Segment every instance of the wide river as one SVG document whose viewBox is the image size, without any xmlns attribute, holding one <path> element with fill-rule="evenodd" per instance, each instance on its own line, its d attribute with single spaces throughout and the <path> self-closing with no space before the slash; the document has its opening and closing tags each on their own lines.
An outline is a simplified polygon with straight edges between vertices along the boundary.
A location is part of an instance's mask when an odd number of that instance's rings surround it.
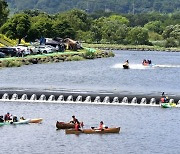
<svg viewBox="0 0 180 154">
<path fill-rule="evenodd" d="M 0 114 L 4 115 L 7 112 L 19 116 L 23 116 L 27 118 L 43 118 L 42 124 L 34 124 L 11 126 L 4 126 L 0 127 L 0 146 L 1 148 L 0 153 L 5 153 L 9 154 L 16 153 L 20 154 L 29 153 L 41 154 L 50 153 L 54 154 L 59 153 L 83 153 L 99 153 L 128 154 L 132 153 L 139 154 L 180 154 L 179 146 L 180 140 L 179 132 L 180 120 L 180 115 L 179 108 L 164 109 L 159 107 L 116 106 L 106 105 L 69 104 L 53 103 L 34 103 L 12 102 L 0 102 Z M 179 84 L 180 72 L 180 53 L 170 52 L 160 52 L 150 51 L 146 52 L 136 51 L 114 51 L 116 56 L 112 58 L 108 58 L 84 61 L 33 65 L 23 66 L 19 68 L 8 68 L 0 69 L 0 89 L 36 89 L 41 90 L 45 89 L 52 90 L 56 90 L 60 89 L 72 91 L 72 90 L 81 91 L 87 90 L 92 91 L 112 91 L 121 93 L 142 94 L 146 95 L 151 94 L 159 94 L 163 91 L 168 94 L 180 94 Z M 66 135 L 64 130 L 56 130 L 56 121 L 69 121 L 72 115 L 76 115 L 79 120 L 84 122 L 86 128 L 93 126 L 97 126 L 102 119 L 108 127 L 121 126 L 121 132 L 118 134 L 107 134 L 103 135 L 95 134 L 87 135 L 83 134 L 77 135 Z M 154 67 L 143 67 L 141 63 L 143 59 L 151 59 Z M 130 69 L 126 70 L 122 69 L 122 63 L 128 59 L 130 63 Z"/>
</svg>

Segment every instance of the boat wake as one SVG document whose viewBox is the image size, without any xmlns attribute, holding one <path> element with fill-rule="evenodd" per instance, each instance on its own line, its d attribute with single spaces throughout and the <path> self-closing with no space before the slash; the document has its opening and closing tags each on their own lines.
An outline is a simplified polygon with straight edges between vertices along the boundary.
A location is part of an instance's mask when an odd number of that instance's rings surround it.
<svg viewBox="0 0 180 154">
<path fill-rule="evenodd" d="M 148 66 L 144 66 L 141 64 L 130 64 L 129 67 L 131 69 L 150 69 L 154 68 L 154 65 Z M 121 63 L 119 63 L 114 65 L 113 64 L 112 68 L 116 68 L 117 69 L 122 68 L 123 70 L 123 64 Z"/>
<path fill-rule="evenodd" d="M 141 64 L 130 64 L 129 67 L 131 69 L 147 69 L 162 68 L 180 68 L 180 65 L 160 65 L 152 64 L 148 66 L 144 66 Z M 120 63 L 113 65 L 112 68 L 118 69 L 120 69 L 118 68 L 123 69 L 123 63 Z"/>
</svg>

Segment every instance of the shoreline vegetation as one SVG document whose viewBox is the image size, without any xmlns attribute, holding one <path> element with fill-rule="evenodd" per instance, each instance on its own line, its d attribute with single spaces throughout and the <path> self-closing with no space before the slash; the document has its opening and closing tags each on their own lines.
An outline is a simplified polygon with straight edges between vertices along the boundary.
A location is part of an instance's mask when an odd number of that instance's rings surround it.
<svg viewBox="0 0 180 154">
<path fill-rule="evenodd" d="M 180 52 L 180 47 L 174 48 L 176 47 L 172 48 L 168 48 L 156 46 L 140 45 L 129 45 L 113 44 L 87 44 L 85 43 L 82 45 L 90 48 L 93 48 L 103 50 L 126 50 L 141 51 L 159 51 L 174 52 Z"/>
<path fill-rule="evenodd" d="M 24 65 L 40 64 L 47 63 L 52 63 L 70 61 L 77 61 L 89 59 L 105 58 L 109 57 L 113 57 L 115 56 L 113 52 L 112 51 L 108 51 L 96 50 L 92 48 L 85 48 L 75 52 L 75 51 L 66 50 L 65 52 L 60 52 L 49 54 L 31 55 L 24 57 L 14 57 L 4 58 L 0 58 L 0 70 L 1 68 L 10 67 L 20 67 Z"/>
</svg>

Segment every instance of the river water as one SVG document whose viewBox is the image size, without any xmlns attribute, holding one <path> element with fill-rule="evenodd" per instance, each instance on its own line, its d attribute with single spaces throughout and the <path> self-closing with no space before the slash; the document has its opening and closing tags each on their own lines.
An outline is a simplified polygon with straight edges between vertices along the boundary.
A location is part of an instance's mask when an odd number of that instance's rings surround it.
<svg viewBox="0 0 180 154">
<path fill-rule="evenodd" d="M 125 154 L 134 153 L 153 154 L 151 153 L 167 154 L 171 153 L 173 154 L 180 153 L 179 145 L 180 141 L 179 133 L 180 115 L 179 108 L 164 109 L 157 107 L 116 106 L 104 105 L 71 104 L 49 103 L 34 103 L 12 102 L 0 102 L 0 114 L 4 114 L 7 112 L 28 118 L 36 118 L 40 117 L 44 119 L 42 124 L 34 124 L 11 126 L 6 126 L 0 127 L 0 135 L 1 137 L 0 144 L 1 149 L 0 153 L 48 153 L 113 153 L 117 154 L 121 153 Z M 112 58 L 99 59 L 86 61 L 72 62 L 66 62 L 49 64 L 31 65 L 18 68 L 6 68 L 0 70 L 0 88 L 3 89 L 51 89 L 81 90 L 100 91 L 112 91 L 124 93 L 158 94 L 164 91 L 168 94 L 179 94 L 180 57 L 180 53 L 162 52 L 148 51 L 150 52 L 132 51 L 114 51 L 117 55 Z M 121 126 L 121 132 L 118 134 L 107 134 L 103 135 L 95 134 L 87 135 L 83 134 L 77 135 L 66 135 L 63 130 L 57 131 L 55 125 L 57 120 L 62 121 L 69 121 L 72 115 L 76 115 L 79 120 L 85 122 L 85 128 L 89 128 L 92 126 L 97 126 L 102 119 L 108 127 Z M 154 67 L 142 67 L 141 63 L 143 59 L 151 59 Z M 127 70 L 122 69 L 122 64 L 127 59 L 129 60 L 131 69 Z"/>
</svg>

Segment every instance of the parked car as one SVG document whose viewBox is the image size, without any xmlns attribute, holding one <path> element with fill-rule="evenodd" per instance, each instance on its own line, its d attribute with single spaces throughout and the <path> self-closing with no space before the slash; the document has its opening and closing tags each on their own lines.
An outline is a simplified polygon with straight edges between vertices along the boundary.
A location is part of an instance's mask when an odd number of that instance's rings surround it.
<svg viewBox="0 0 180 154">
<path fill-rule="evenodd" d="M 44 54 L 51 53 L 52 53 L 56 51 L 56 48 L 53 47 L 48 45 L 43 45 L 45 46 L 40 46 L 36 47 L 37 49 L 35 50 L 37 50 L 41 53 L 46 53 Z"/>
<path fill-rule="evenodd" d="M 0 53 L 0 58 L 5 58 L 5 54 L 1 52 Z"/>
<path fill-rule="evenodd" d="M 6 56 L 12 56 L 10 57 L 16 56 L 17 52 L 16 48 L 10 47 L 2 47 L 1 49 L 0 47 L 0 52 L 4 53 Z"/>
<path fill-rule="evenodd" d="M 30 55 L 31 53 L 29 48 L 27 48 L 29 47 L 23 44 L 20 44 L 14 47 L 18 50 L 16 51 L 18 51 L 22 53 L 24 55 Z"/>
</svg>

